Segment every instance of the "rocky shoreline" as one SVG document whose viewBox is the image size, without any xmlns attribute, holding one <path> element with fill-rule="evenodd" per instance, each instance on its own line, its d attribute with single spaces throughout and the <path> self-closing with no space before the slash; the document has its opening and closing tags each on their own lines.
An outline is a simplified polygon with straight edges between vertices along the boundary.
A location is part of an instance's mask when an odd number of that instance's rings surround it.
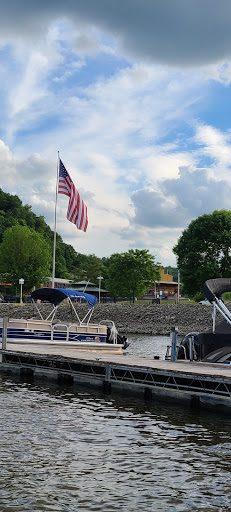
<svg viewBox="0 0 231 512">
<path fill-rule="evenodd" d="M 127 334 L 131 333 L 138 334 L 169 335 L 172 327 L 178 327 L 179 335 L 184 335 L 191 331 L 202 331 L 212 326 L 212 306 L 196 304 L 161 304 L 128 305 L 116 304 L 97 304 L 93 311 L 91 322 L 97 322 L 107 319 L 113 320 L 120 334 Z M 26 318 L 39 317 L 33 304 L 18 305 L 20 304 L 1 303 L 0 306 L 0 317 Z M 62 304 L 59 308 L 56 316 L 59 320 L 66 321 L 74 321 L 74 313 L 69 305 Z M 82 319 L 87 311 L 86 304 L 76 304 L 75 308 Z M 42 314 L 47 316 L 52 307 L 48 304 L 40 304 Z M 221 318 L 218 313 L 217 320 Z"/>
</svg>

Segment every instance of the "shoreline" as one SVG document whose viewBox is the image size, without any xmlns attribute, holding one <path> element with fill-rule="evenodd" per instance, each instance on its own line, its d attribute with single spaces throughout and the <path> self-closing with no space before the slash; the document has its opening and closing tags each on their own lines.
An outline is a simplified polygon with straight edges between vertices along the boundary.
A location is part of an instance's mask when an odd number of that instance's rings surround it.
<svg viewBox="0 0 231 512">
<path fill-rule="evenodd" d="M 91 319 L 91 323 L 98 323 L 99 321 L 108 319 L 113 320 L 120 334 L 140 334 L 163 335 L 169 335 L 172 327 L 177 327 L 179 335 L 183 336 L 192 331 L 204 331 L 212 326 L 212 317 L 213 307 L 211 306 L 196 304 L 165 304 L 163 305 L 155 304 L 133 305 L 121 304 L 102 303 L 95 306 Z M 37 316 L 37 312 L 34 304 L 24 304 L 0 303 L 0 317 L 8 316 L 14 318 L 31 318 Z M 56 318 L 62 321 L 66 321 L 71 322 L 75 321 L 74 313 L 69 305 L 62 304 L 57 311 Z M 81 319 L 86 314 L 88 307 L 84 304 L 73 304 Z M 39 305 L 40 310 L 45 317 L 48 315 L 52 308 L 50 304 L 44 303 Z M 217 323 L 222 317 L 217 313 Z"/>
</svg>

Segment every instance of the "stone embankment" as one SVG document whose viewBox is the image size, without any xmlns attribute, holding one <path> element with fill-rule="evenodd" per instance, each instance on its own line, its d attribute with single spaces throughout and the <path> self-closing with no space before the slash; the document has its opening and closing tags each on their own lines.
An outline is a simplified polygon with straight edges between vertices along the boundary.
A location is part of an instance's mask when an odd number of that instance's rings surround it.
<svg viewBox="0 0 231 512">
<path fill-rule="evenodd" d="M 191 331 L 202 331 L 212 326 L 212 306 L 193 304 L 184 304 L 173 305 L 164 304 L 160 305 L 156 304 L 132 305 L 112 304 L 97 304 L 93 311 L 91 322 L 98 322 L 101 320 L 109 319 L 114 321 L 117 328 L 121 334 L 135 333 L 140 334 L 169 335 L 171 328 L 177 326 L 180 335 L 184 335 Z M 33 304 L 22 305 L 8 304 L 1 303 L 0 306 L 0 317 L 6 316 L 16 318 L 26 318 L 39 317 Z M 74 321 L 75 315 L 70 305 L 62 304 L 59 308 L 56 316 L 59 320 Z M 83 318 L 87 311 L 87 306 L 83 304 L 74 304 L 80 318 Z M 47 316 L 51 310 L 50 304 L 41 304 L 40 306 L 43 316 Z M 217 320 L 219 319 L 219 315 L 217 315 Z"/>
</svg>

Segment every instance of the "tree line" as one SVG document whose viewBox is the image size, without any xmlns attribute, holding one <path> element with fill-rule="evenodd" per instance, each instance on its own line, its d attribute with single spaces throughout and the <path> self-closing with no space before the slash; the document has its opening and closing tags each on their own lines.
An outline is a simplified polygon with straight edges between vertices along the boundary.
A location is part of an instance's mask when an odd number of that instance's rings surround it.
<svg viewBox="0 0 231 512">
<path fill-rule="evenodd" d="M 44 217 L 35 215 L 29 205 L 24 205 L 18 196 L 5 193 L 0 187 L 0 278 L 1 282 L 11 282 L 16 289 L 19 278 L 23 277 L 25 281 L 25 287 L 28 291 L 34 287 L 38 287 L 45 282 L 52 272 L 52 254 L 54 233 L 46 223 Z M 178 268 L 182 285 L 182 293 L 198 300 L 203 297 L 202 290 L 204 282 L 208 279 L 231 276 L 231 210 L 216 210 L 210 214 L 205 214 L 192 221 L 182 233 L 173 249 L 177 259 L 177 267 L 164 267 L 165 272 L 173 275 L 173 280 L 177 281 Z M 97 276 L 103 276 L 103 284 L 112 296 L 125 296 L 134 298 L 143 294 L 155 281 L 160 279 L 159 271 L 160 267 L 148 250 L 132 249 L 124 253 L 115 253 L 108 257 L 99 258 L 95 254 L 87 255 L 76 252 L 72 246 L 63 242 L 62 237 L 57 233 L 56 254 L 56 277 L 65 278 L 75 281 L 86 280 L 97 282 Z"/>
<path fill-rule="evenodd" d="M 224 210 L 216 210 L 210 214 L 205 214 L 192 221 L 189 225 L 183 232 L 173 250 L 177 257 L 177 263 L 180 270 L 180 276 L 183 283 L 183 292 L 199 301 L 203 296 L 202 290 L 204 282 L 209 279 L 222 278 L 231 278 L 231 211 L 222 209 Z"/>
<path fill-rule="evenodd" d="M 25 281 L 25 290 L 29 291 L 34 287 L 40 287 L 42 283 L 46 283 L 48 278 L 52 273 L 53 231 L 46 223 L 44 217 L 33 213 L 30 205 L 24 205 L 17 195 L 12 195 L 4 192 L 0 189 L 0 281 L 6 283 L 12 283 L 12 291 L 17 289 L 19 278 L 23 277 Z M 104 280 L 104 285 L 113 297 L 120 296 L 128 296 L 135 300 L 136 295 L 142 295 L 159 277 L 159 264 L 155 264 L 155 258 L 146 250 L 132 249 L 125 253 L 114 254 L 109 257 L 100 258 L 95 255 L 78 254 L 72 246 L 63 242 L 61 237 L 57 232 L 56 245 L 56 277 L 70 279 L 74 281 L 85 280 L 97 282 L 97 276 L 102 276 Z"/>
</svg>

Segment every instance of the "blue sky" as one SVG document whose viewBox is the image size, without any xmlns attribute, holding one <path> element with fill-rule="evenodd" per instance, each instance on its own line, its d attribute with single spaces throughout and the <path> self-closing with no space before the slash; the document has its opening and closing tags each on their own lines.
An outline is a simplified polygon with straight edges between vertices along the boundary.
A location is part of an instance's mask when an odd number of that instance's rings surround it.
<svg viewBox="0 0 231 512">
<path fill-rule="evenodd" d="M 0 9 L 0 186 L 6 192 L 19 195 L 24 204 L 31 204 L 34 213 L 43 215 L 53 230 L 57 156 L 58 152 L 88 208 L 89 224 L 87 234 L 80 231 L 66 219 L 68 199 L 64 196 L 58 197 L 58 218 L 57 229 L 66 243 L 71 243 L 78 252 L 106 256 L 133 248 L 147 248 L 162 265 L 175 265 L 176 261 L 172 249 L 180 235 L 192 219 L 216 209 L 231 209 L 231 177 L 230 173 L 231 153 L 231 4 L 225 0 L 146 0 L 92 0 L 42 1 L 35 5 L 27 0 L 8 0 Z"/>
</svg>

